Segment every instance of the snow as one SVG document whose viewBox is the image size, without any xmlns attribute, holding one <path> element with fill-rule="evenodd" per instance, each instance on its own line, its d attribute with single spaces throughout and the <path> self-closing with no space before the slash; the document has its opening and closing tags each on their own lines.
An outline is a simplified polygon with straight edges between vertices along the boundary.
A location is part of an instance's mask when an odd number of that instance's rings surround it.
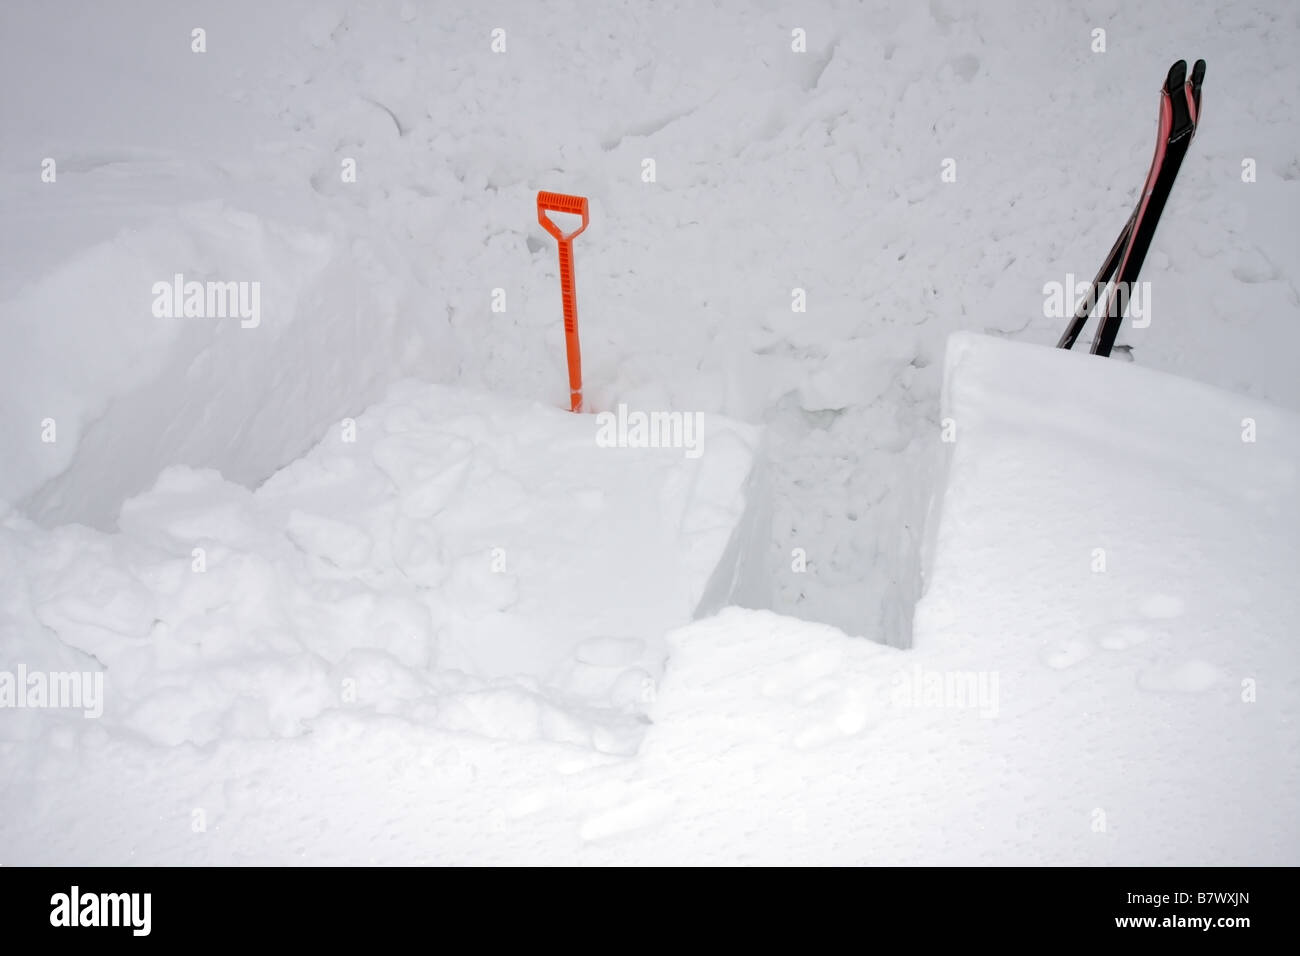
<svg viewBox="0 0 1300 956">
<path fill-rule="evenodd" d="M 561 6 L 323 0 L 150 3 L 56 18 L 37 0 L 11 0 L 0 9 L 0 326 L 0 672 L 92 672 L 104 678 L 104 712 L 0 706 L 0 863 L 1026 862 L 1295 864 L 1297 792 L 1295 578 L 1300 220 L 1295 12 L 1289 4 L 865 3 Z M 1203 118 L 1145 265 L 1151 325 L 1124 324 L 1116 360 L 1051 351 L 1064 320 L 1044 314 L 1047 284 L 1092 274 L 1134 202 L 1151 153 L 1158 84 L 1174 58 L 1208 59 Z M 595 416 L 568 415 L 555 246 L 535 222 L 538 189 L 590 196 L 591 226 L 574 244 L 588 406 L 702 417 L 704 449 L 604 447 Z M 152 288 L 174 278 L 259 284 L 261 319 L 154 316 Z"/>
<path fill-rule="evenodd" d="M 0 831 L 18 859 L 191 863 L 288 862 L 736 862 L 1213 864 L 1294 860 L 1295 831 L 1278 831 L 1275 812 L 1300 796 L 1296 658 L 1291 630 L 1300 604 L 1291 583 L 1300 533 L 1294 499 L 1300 416 L 1264 402 L 1121 363 L 963 333 L 947 349 L 943 412 L 957 423 L 956 442 L 932 444 L 946 453 L 931 560 L 911 651 L 850 639 L 832 627 L 737 607 L 669 631 L 663 680 L 641 682 L 647 637 L 557 635 L 574 662 L 567 688 L 607 694 L 605 723 L 540 684 L 477 678 L 465 658 L 409 637 L 428 625 L 431 604 L 379 586 L 395 567 L 394 534 L 349 571 L 329 558 L 360 554 L 362 538 L 305 515 L 346 487 L 353 526 L 401 528 L 393 516 L 412 492 L 429 515 L 428 485 L 386 487 L 372 504 L 359 494 L 391 431 L 429 420 L 447 437 L 496 413 L 518 420 L 510 440 L 545 421 L 557 432 L 580 432 L 591 423 L 558 411 L 412 385 L 357 422 L 375 440 L 345 453 L 328 442 L 251 495 L 209 473 L 174 471 L 123 512 L 124 533 L 9 531 L 31 549 L 8 570 L 28 576 L 41 622 L 102 656 L 111 682 L 105 720 L 44 725 L 39 748 L 10 739 L 5 751 L 33 768 L 6 783 L 6 804 L 44 805 L 61 826 L 32 833 L 11 816 Z M 124 559 L 52 573 L 39 560 L 61 548 L 32 537 L 75 535 L 79 554 L 169 535 L 245 549 L 220 563 L 256 571 L 229 585 L 176 568 L 169 588 L 163 567 Z M 479 481 L 442 467 L 475 491 L 462 505 L 445 488 L 435 513 L 465 534 L 500 531 L 472 508 L 503 501 L 490 474 Z M 300 537 L 329 545 L 297 553 L 319 590 L 307 589 L 256 552 L 289 551 Z M 609 712 L 622 699 L 648 720 L 638 746 L 621 749 Z M 511 597 L 531 615 L 599 617 L 603 605 L 527 604 L 523 574 Z M 123 565 L 196 614 L 184 622 L 120 578 Z M 256 626 L 274 612 L 307 621 L 296 645 Z M 436 591 L 448 598 L 494 600 L 482 573 Z M 233 623 L 198 600 L 195 589 L 236 600 Z M 155 613 L 152 649 L 132 653 L 122 632 L 143 629 Z M 355 675 L 357 699 L 340 701 L 328 677 Z M 434 462 L 456 448 L 421 440 L 422 456 Z M 639 625 L 650 621 L 623 598 L 613 609 Z M 510 637 L 537 639 L 547 628 L 533 619 Z M 1258 441 L 1242 442 L 1241 417 L 1256 420 Z M 481 623 L 447 633 L 495 638 Z M 519 642 L 497 659 L 530 660 Z M 68 593 L 46 600 L 41 589 L 71 583 Z M 123 795 L 112 807 L 92 809 L 106 792 Z M 340 581 L 370 583 L 351 597 Z M 473 456 L 492 460 L 492 437 Z M 1212 463 L 1189 478 L 1187 461 Z M 519 534 L 543 521 L 511 522 Z"/>
<path fill-rule="evenodd" d="M 40 658 L 52 632 L 63 649 L 79 651 L 108 674 L 109 726 L 161 745 L 207 744 L 224 737 L 286 737 L 302 734 L 327 710 L 354 705 L 505 739 L 560 739 L 616 752 L 634 752 L 644 727 L 642 713 L 664 664 L 663 633 L 689 620 L 711 587 L 711 600 L 726 602 L 746 575 L 738 536 L 752 524 L 746 509 L 767 510 L 749 481 L 760 438 L 754 428 L 709 417 L 697 449 L 600 447 L 597 419 L 481 393 L 408 382 L 252 492 L 212 471 L 168 468 L 150 491 L 123 503 L 116 534 L 68 524 L 49 532 L 21 519 L 6 520 L 0 540 L 25 599 L 12 624 L 22 659 Z"/>
</svg>

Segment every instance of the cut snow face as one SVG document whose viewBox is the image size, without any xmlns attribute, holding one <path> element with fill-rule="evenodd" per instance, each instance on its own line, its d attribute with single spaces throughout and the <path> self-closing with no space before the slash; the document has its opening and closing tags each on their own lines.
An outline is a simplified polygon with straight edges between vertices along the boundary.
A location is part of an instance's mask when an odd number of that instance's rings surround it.
<svg viewBox="0 0 1300 956">
<path fill-rule="evenodd" d="M 173 464 L 218 468 L 228 479 L 252 486 L 312 446 L 327 426 L 381 395 L 389 377 L 409 360 L 402 324 L 384 304 L 387 294 L 365 281 L 366 257 L 353 255 L 351 241 L 326 231 L 298 228 L 216 202 L 185 202 L 143 224 L 138 209 L 119 212 L 133 227 L 79 251 L 0 302 L 0 323 L 11 332 L 13 347 L 0 356 L 0 401 L 10 413 L 0 417 L 0 442 L 7 466 L 0 472 L 0 495 L 46 526 L 75 521 L 109 529 L 124 499 L 149 487 L 161 469 Z M 69 194 L 54 190 L 50 205 L 62 210 Z M 322 314 L 346 314 L 354 321 L 320 321 Z M 182 192 L 181 185 L 167 180 L 161 189 Z M 137 165 L 127 175 L 145 175 Z"/>
<path fill-rule="evenodd" d="M 1296 497 L 1300 450 L 1300 416 L 1266 402 L 1122 363 L 960 334 L 949 341 L 943 416 L 954 424 L 944 490 L 938 501 L 926 595 L 916 609 L 916 664 L 938 675 L 979 672 L 997 676 L 997 719 L 977 724 L 950 768 L 1004 808 L 992 816 L 989 845 L 1034 842 L 1029 860 L 1113 863 L 1288 861 L 1300 851 L 1294 826 L 1278 827 L 1277 809 L 1300 800 L 1300 649 L 1294 636 L 1300 601 L 1294 578 L 1300 563 L 1300 509 Z"/>
<path fill-rule="evenodd" d="M 689 620 L 703 603 L 719 607 L 766 577 L 752 564 L 754 515 L 766 512 L 756 474 L 758 431 L 714 416 L 707 419 L 707 453 L 688 457 L 681 449 L 601 444 L 597 419 L 482 394 L 409 383 L 356 420 L 345 419 L 308 455 L 251 492 L 208 471 L 166 470 L 151 491 L 124 504 L 117 534 L 70 526 L 45 532 L 11 516 L 0 532 L 8 584 L 25 598 L 9 611 L 5 658 L 52 669 L 76 660 L 108 677 L 103 722 L 163 744 L 302 734 L 326 711 L 358 709 L 506 739 L 553 739 L 621 753 L 636 749 L 662 668 L 664 632 Z"/>
</svg>

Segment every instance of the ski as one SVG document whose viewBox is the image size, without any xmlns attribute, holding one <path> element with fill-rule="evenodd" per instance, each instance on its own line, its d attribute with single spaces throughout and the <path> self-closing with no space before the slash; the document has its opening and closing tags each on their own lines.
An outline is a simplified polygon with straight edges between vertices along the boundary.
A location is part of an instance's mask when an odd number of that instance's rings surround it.
<svg viewBox="0 0 1300 956">
<path fill-rule="evenodd" d="M 1057 344 L 1057 348 L 1071 349 L 1095 308 L 1098 293 L 1110 280 L 1115 273 L 1122 253 L 1132 233 L 1132 229 L 1136 213 L 1136 208 L 1126 222 L 1083 300 L 1078 307 L 1069 325 Z"/>
<path fill-rule="evenodd" d="M 1197 60 L 1188 78 L 1186 61 L 1178 60 L 1170 69 L 1162 89 L 1155 154 L 1136 205 L 1107 256 L 1100 271 L 1057 344 L 1059 348 L 1071 349 L 1081 333 L 1096 304 L 1099 291 L 1114 277 L 1114 282 L 1099 320 L 1091 348 L 1092 354 L 1109 356 L 1116 340 L 1127 304 L 1128 291 L 1133 287 L 1151 244 L 1157 224 L 1196 128 L 1200 113 L 1201 89 L 1205 71 L 1205 60 Z M 1119 301 L 1120 290 L 1125 290 L 1123 304 Z"/>
</svg>

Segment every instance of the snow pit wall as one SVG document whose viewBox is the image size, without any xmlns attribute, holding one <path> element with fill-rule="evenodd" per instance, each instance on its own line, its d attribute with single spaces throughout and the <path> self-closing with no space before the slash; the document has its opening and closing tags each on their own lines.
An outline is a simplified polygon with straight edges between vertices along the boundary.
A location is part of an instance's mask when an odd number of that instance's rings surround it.
<svg viewBox="0 0 1300 956">
<path fill-rule="evenodd" d="M 439 378 L 440 335 L 417 325 L 420 312 L 387 290 L 383 265 L 337 225 L 302 227 L 266 218 L 217 201 L 183 204 L 74 252 L 0 301 L 0 322 L 14 337 L 0 361 L 0 436 L 9 458 L 0 476 L 0 495 L 46 528 L 73 521 L 110 530 L 123 501 L 146 490 L 161 470 L 172 465 L 222 469 L 224 476 L 251 488 L 307 450 L 332 426 L 382 397 L 387 384 L 404 373 Z M 188 314 L 226 301 L 206 294 L 189 302 L 160 300 L 155 287 L 175 282 L 179 263 L 200 264 L 180 271 L 182 289 L 236 286 L 257 304 L 256 314 Z"/>
<path fill-rule="evenodd" d="M 694 619 L 710 616 L 730 605 L 754 609 L 768 609 L 772 602 L 772 564 L 769 544 L 772 516 L 769 468 L 765 458 L 765 446 L 760 446 L 743 492 L 745 506 L 717 565 L 705 586 L 703 595 L 693 614 Z"/>
</svg>

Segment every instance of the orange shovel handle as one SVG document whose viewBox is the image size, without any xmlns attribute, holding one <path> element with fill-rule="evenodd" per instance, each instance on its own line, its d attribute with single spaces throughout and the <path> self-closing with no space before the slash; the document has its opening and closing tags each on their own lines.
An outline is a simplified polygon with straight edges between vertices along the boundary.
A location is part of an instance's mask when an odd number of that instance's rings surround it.
<svg viewBox="0 0 1300 956">
<path fill-rule="evenodd" d="M 580 348 L 577 325 L 576 290 L 573 261 L 572 240 L 586 228 L 589 222 L 587 197 L 583 197 L 543 191 L 537 195 L 538 223 L 557 240 L 566 344 L 566 350 L 572 411 L 581 412 L 583 403 Z M 563 233 L 547 216 L 546 212 L 559 212 L 580 215 L 582 221 L 579 228 L 568 234 Z"/>
</svg>

